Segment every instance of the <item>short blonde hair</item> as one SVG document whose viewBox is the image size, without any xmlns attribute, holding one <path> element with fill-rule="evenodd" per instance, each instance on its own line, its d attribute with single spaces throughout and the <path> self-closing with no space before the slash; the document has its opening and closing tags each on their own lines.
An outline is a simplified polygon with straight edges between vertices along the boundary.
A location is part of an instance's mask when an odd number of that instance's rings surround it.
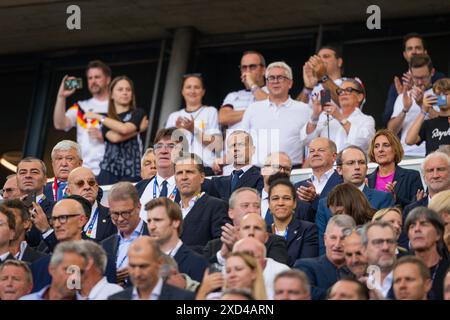
<svg viewBox="0 0 450 320">
<path fill-rule="evenodd" d="M 374 151 L 376 138 L 380 136 L 385 136 L 391 145 L 392 148 L 394 152 L 394 162 L 397 164 L 401 161 L 404 155 L 404 151 L 400 141 L 396 134 L 395 134 L 390 130 L 386 129 L 382 129 L 378 131 L 377 131 L 375 135 L 372 139 L 369 147 L 368 154 L 370 161 L 375 162 L 376 162 L 375 157 Z"/>
<path fill-rule="evenodd" d="M 372 222 L 378 221 L 382 221 L 381 220 L 387 213 L 392 211 L 395 212 L 402 218 L 402 212 L 400 208 L 396 207 L 387 207 L 389 208 L 384 208 L 377 211 L 375 213 L 372 218 Z"/>
<path fill-rule="evenodd" d="M 447 213 L 450 214 L 450 190 L 446 190 L 440 192 L 433 196 L 428 205 L 428 208 L 431 209 L 436 212 L 440 215 L 443 213 Z"/>
<path fill-rule="evenodd" d="M 448 91 L 450 91 L 450 78 L 444 78 L 437 80 L 433 85 L 433 92 L 436 94 L 443 94 Z"/>
</svg>

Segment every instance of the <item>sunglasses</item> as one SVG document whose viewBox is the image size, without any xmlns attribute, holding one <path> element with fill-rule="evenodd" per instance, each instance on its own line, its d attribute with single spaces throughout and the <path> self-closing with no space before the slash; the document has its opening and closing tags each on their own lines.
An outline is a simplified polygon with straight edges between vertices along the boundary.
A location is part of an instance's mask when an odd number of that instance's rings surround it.
<svg viewBox="0 0 450 320">
<path fill-rule="evenodd" d="M 94 187 L 97 183 L 95 179 L 91 179 L 87 180 L 80 180 L 73 183 L 79 188 L 83 188 L 85 185 L 86 184 L 90 186 L 90 187 Z"/>
</svg>

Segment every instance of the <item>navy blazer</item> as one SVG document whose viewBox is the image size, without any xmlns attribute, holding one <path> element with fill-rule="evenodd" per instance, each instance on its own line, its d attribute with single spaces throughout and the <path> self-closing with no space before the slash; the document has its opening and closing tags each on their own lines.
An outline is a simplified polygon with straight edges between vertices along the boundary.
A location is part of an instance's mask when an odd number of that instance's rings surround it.
<svg viewBox="0 0 450 320">
<path fill-rule="evenodd" d="M 328 221 L 332 215 L 331 212 L 327 206 L 327 196 L 319 201 L 319 204 L 315 222 L 318 228 L 319 236 L 319 253 L 324 255 L 325 250 L 323 237 Z M 392 194 L 387 192 L 371 189 L 364 185 L 363 192 L 369 202 L 374 209 L 380 209 L 390 207 L 394 204 L 394 200 Z"/>
<path fill-rule="evenodd" d="M 33 283 L 33 287 L 32 292 L 36 292 L 40 290 L 51 283 L 51 277 L 48 271 L 48 267 L 51 259 L 51 255 L 45 255 L 31 264 L 30 268 L 32 272 Z"/>
<path fill-rule="evenodd" d="M 428 196 L 425 196 L 425 197 L 408 205 L 403 209 L 402 214 L 403 226 L 405 225 L 406 218 L 410 211 L 417 207 L 424 206 L 422 207 L 427 207 L 428 205 Z M 403 227 L 399 238 L 398 243 L 401 247 L 403 247 L 407 249 L 409 249 L 409 241 L 408 237 L 407 232 L 406 233 Z"/>
<path fill-rule="evenodd" d="M 21 260 L 30 264 L 31 264 L 46 255 L 47 254 L 45 254 L 34 249 L 27 245 L 25 250 L 22 256 L 22 258 Z"/>
<path fill-rule="evenodd" d="M 158 300 L 194 300 L 195 296 L 194 292 L 189 291 L 172 286 L 164 282 L 161 292 L 161 294 Z M 119 292 L 108 297 L 108 300 L 131 300 L 134 287 L 129 287 Z"/>
<path fill-rule="evenodd" d="M 149 183 L 153 181 L 153 179 L 157 176 L 153 176 L 153 177 L 139 181 L 135 186 L 138 192 L 139 199 L 140 198 L 141 198 L 145 190 L 149 184 Z M 180 194 L 181 193 L 177 192 L 174 199 L 174 202 L 179 203 L 180 199 Z M 152 191 L 153 193 L 153 188 Z"/>
<path fill-rule="evenodd" d="M 219 198 L 227 202 L 227 203 L 233 191 L 242 187 L 249 187 L 257 190 L 261 192 L 264 186 L 264 182 L 263 177 L 260 172 L 260 167 L 252 166 L 240 177 L 234 190 L 231 190 L 231 186 L 232 174 L 225 176 L 215 177 L 211 178 L 213 191 L 208 190 L 208 194 L 212 194 L 217 193 Z"/>
<path fill-rule="evenodd" d="M 112 222 L 111 218 L 109 214 L 109 208 L 105 207 L 99 203 L 98 204 L 99 212 L 97 225 L 96 238 L 94 239 L 96 242 L 100 242 L 112 235 L 117 233 L 117 229 L 116 227 Z"/>
<path fill-rule="evenodd" d="M 288 265 L 288 253 L 285 239 L 277 235 L 269 234 L 266 243 L 265 241 L 266 252 L 267 252 L 266 256 L 275 260 L 275 261 Z M 222 242 L 220 238 L 218 238 L 209 241 L 203 250 L 203 255 L 207 258 L 210 263 L 217 263 L 217 252 L 221 250 Z"/>
<path fill-rule="evenodd" d="M 337 282 L 341 277 L 341 271 L 328 259 L 326 255 L 322 255 L 314 258 L 309 258 L 297 260 L 294 265 L 294 268 L 298 269 L 306 273 L 310 283 L 311 287 L 311 294 L 312 300 L 321 300 L 326 299 L 327 290 Z"/>
<path fill-rule="evenodd" d="M 26 234 L 26 240 L 29 246 L 34 247 L 38 247 L 42 239 L 41 232 L 36 228 L 34 224 L 33 224 L 31 228 Z M 51 216 L 52 210 L 55 203 L 52 199 L 54 198 L 49 198 L 45 197 L 45 198 L 40 204 L 41 207 L 46 215 L 48 220 Z"/>
<path fill-rule="evenodd" d="M 113 283 L 117 283 L 116 272 L 116 265 L 117 255 L 119 243 L 119 235 L 120 234 L 116 233 L 107 238 L 100 243 L 105 251 L 107 255 L 107 266 L 105 271 L 105 275 L 107 278 L 108 282 Z M 147 225 L 144 221 L 142 235 L 150 235 L 148 230 Z"/>
<path fill-rule="evenodd" d="M 422 180 L 419 172 L 415 170 L 407 169 L 401 167 L 396 165 L 393 181 L 398 182 L 394 188 L 396 195 L 396 205 L 400 205 L 403 209 L 409 204 L 416 201 L 416 194 L 419 189 L 423 190 Z M 376 168 L 372 173 L 367 176 L 368 180 L 368 187 L 374 189 L 376 184 L 376 179 L 379 168 Z"/>
<path fill-rule="evenodd" d="M 296 215 L 298 219 L 309 221 L 314 223 L 316 214 L 318 207 L 319 202 L 322 198 L 326 197 L 331 190 L 337 185 L 343 183 L 342 176 L 338 174 L 336 170 L 335 170 L 328 180 L 319 196 L 314 199 L 312 203 L 307 202 L 297 199 Z M 311 179 L 307 179 L 296 183 L 294 186 L 296 190 L 301 186 L 308 187 L 307 181 L 311 181 Z"/>
<path fill-rule="evenodd" d="M 174 256 L 175 261 L 177 262 L 179 271 L 186 274 L 193 279 L 199 282 L 202 281 L 205 269 L 208 267 L 208 262 L 206 258 L 198 254 L 185 245 L 183 244 L 179 249 Z"/>
<path fill-rule="evenodd" d="M 199 198 L 184 219 L 183 224 L 183 229 L 180 237 L 184 244 L 188 246 L 199 254 L 202 254 L 203 248 L 210 240 L 221 237 L 222 230 L 221 227 L 227 223 L 232 223 L 231 219 L 228 216 L 228 206 L 223 200 L 204 194 Z"/>
<path fill-rule="evenodd" d="M 291 221 L 288 226 L 287 244 L 288 258 L 289 256 L 288 264 L 289 268 L 293 266 L 296 260 L 304 258 L 310 258 L 318 256 L 319 248 L 317 226 L 313 223 L 306 221 L 299 220 L 294 217 Z"/>
</svg>

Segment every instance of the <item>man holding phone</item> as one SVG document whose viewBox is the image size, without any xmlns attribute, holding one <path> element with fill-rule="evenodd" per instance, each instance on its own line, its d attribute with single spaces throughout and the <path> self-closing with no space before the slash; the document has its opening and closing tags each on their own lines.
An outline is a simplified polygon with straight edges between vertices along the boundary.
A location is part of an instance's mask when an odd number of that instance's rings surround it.
<svg viewBox="0 0 450 320">
<path fill-rule="evenodd" d="M 77 142 L 81 145 L 82 151 L 82 157 L 85 166 L 93 170 L 96 175 L 100 173 L 99 163 L 103 158 L 105 150 L 104 141 L 100 131 L 101 121 L 90 119 L 85 119 L 84 113 L 88 111 L 103 114 L 107 114 L 109 97 L 108 88 L 111 78 L 111 69 L 104 63 L 98 60 L 89 62 L 86 71 L 89 92 L 93 95 L 90 99 L 76 102 L 66 112 L 66 101 L 67 97 L 71 96 L 79 86 L 79 81 L 74 77 L 65 76 L 62 81 L 59 89 L 53 115 L 54 127 L 59 130 L 69 131 L 72 127 L 77 126 Z"/>
</svg>

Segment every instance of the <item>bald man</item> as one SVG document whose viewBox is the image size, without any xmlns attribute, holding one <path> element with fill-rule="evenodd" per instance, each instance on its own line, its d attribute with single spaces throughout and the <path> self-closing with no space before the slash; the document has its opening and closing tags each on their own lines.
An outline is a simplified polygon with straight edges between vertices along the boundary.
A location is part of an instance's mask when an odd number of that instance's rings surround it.
<svg viewBox="0 0 450 320">
<path fill-rule="evenodd" d="M 109 297 L 109 300 L 194 300 L 194 293 L 175 287 L 163 282 L 160 276 L 160 269 L 163 262 L 163 254 L 156 240 L 148 236 L 141 236 L 132 243 L 128 250 L 128 261 L 129 275 L 133 286 L 128 288 Z"/>
<path fill-rule="evenodd" d="M 91 169 L 83 167 L 78 167 L 71 171 L 68 177 L 68 186 L 65 192 L 70 195 L 76 195 L 81 196 L 90 202 L 92 207 L 89 220 L 85 225 L 83 229 L 87 237 L 99 242 L 118 232 L 117 231 L 117 227 L 112 223 L 109 213 L 109 209 L 101 204 L 98 194 L 101 189 L 97 183 L 95 176 Z"/>
</svg>

